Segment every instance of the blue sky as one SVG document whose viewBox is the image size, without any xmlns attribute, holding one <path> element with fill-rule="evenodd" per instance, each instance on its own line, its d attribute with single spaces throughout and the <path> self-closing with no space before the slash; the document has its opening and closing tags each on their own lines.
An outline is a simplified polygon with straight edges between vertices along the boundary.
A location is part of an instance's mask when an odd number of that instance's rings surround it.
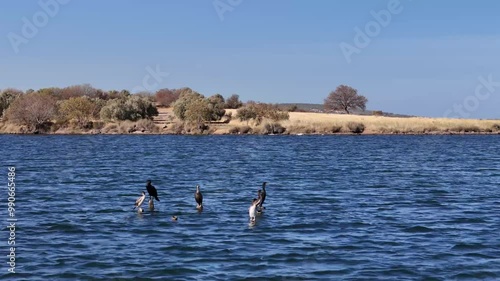
<svg viewBox="0 0 500 281">
<path fill-rule="evenodd" d="M 392 112 L 436 117 L 445 116 L 467 118 L 500 118 L 500 19 L 498 15 L 500 2 L 492 0 L 475 1 L 385 0 L 336 1 L 332 0 L 303 1 L 299 0 L 161 0 L 154 1 L 43 0 L 39 1 L 2 1 L 0 15 L 0 88 L 12 87 L 25 89 L 88 83 L 103 89 L 137 89 L 144 86 L 143 80 L 150 75 L 147 68 L 170 74 L 149 82 L 147 88 L 151 90 L 188 86 L 207 96 L 217 93 L 227 96 L 237 92 L 244 101 L 319 103 L 340 84 L 350 85 L 368 98 L 368 108 Z M 368 44 L 356 45 L 357 27 L 370 39 Z M 359 49 L 348 60 L 341 48 L 342 43 Z M 40 3 L 58 3 L 57 11 L 49 16 Z M 34 34 L 23 33 L 26 23 L 23 18 L 36 27 Z M 390 20 L 378 21 L 372 13 L 390 14 Z"/>
</svg>

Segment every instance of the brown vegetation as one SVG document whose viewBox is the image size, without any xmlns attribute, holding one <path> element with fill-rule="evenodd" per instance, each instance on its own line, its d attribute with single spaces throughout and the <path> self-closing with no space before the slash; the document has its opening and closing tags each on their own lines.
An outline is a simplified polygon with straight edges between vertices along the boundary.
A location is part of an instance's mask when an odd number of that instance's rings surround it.
<svg viewBox="0 0 500 281">
<path fill-rule="evenodd" d="M 324 101 L 325 109 L 332 111 L 341 110 L 345 111 L 348 115 L 352 110 L 358 109 L 365 110 L 367 101 L 366 97 L 358 94 L 356 89 L 349 86 L 343 85 L 339 85 L 335 91 L 331 92 L 328 96 Z"/>
<path fill-rule="evenodd" d="M 148 93 L 131 94 L 126 90 L 103 91 L 88 85 L 77 85 L 64 88 L 47 88 L 23 92 L 15 89 L 5 89 L 0 92 L 0 112 L 3 116 L 0 126 L 0 133 L 50 133 L 73 134 L 85 133 L 98 134 L 286 134 L 484 134 L 500 134 L 500 120 L 473 120 L 413 117 L 409 118 L 389 117 L 381 111 L 373 111 L 371 116 L 366 115 L 336 114 L 301 112 L 295 104 L 281 108 L 276 105 L 249 101 L 243 107 L 238 95 L 233 95 L 226 100 L 221 94 L 206 97 L 189 88 L 159 90 L 154 96 Z M 341 104 L 344 111 L 350 113 L 352 109 L 365 109 L 366 98 L 358 95 L 356 90 L 346 86 L 339 86 L 336 91 L 331 93 L 327 100 L 336 100 L 338 106 L 332 101 L 327 107 L 337 110 Z M 163 107 L 157 109 L 155 102 Z"/>
<path fill-rule="evenodd" d="M 48 94 L 35 92 L 28 94 L 22 95 L 16 98 L 8 108 L 6 112 L 6 119 L 10 122 L 19 125 L 27 127 L 28 132 L 33 132 L 46 131 L 48 125 L 50 128 L 50 123 L 55 117 L 57 108 L 56 99 L 52 96 Z"/>
</svg>

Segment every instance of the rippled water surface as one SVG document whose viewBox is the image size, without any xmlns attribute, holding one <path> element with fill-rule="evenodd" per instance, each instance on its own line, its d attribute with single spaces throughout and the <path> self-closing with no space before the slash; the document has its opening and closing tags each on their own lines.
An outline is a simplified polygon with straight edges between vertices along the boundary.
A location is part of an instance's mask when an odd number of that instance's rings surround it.
<svg viewBox="0 0 500 281">
<path fill-rule="evenodd" d="M 168 136 L 4 136 L 0 137 L 3 177 L 2 208 L 6 209 L 7 165 L 16 166 L 16 216 L 18 220 L 16 232 L 16 275 L 7 275 L 8 230 L 4 228 L 1 235 L 2 257 L 0 278 L 18 278 L 13 280 L 357 280 L 435 280 L 500 279 L 500 136 Z M 144 188 L 147 178 L 158 188 L 160 200 L 154 213 L 138 214 L 132 210 L 134 202 Z M 254 225 L 249 225 L 248 208 L 264 180 L 268 182 L 266 209 Z M 194 193 L 197 183 L 202 187 L 205 209 L 199 214 L 195 208 Z M 6 210 L 2 210 L 2 223 L 6 225 Z"/>
</svg>

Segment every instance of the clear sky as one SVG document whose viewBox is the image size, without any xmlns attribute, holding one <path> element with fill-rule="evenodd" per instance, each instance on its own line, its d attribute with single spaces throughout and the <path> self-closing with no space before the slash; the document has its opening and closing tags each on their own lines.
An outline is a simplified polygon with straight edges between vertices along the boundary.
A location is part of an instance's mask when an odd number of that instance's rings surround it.
<svg viewBox="0 0 500 281">
<path fill-rule="evenodd" d="M 368 98 L 368 108 L 392 112 L 437 117 L 446 115 L 453 117 L 500 118 L 500 1 L 492 0 L 464 1 L 398 0 L 315 0 L 158 0 L 154 1 L 92 0 L 39 0 L 35 1 L 2 1 L 0 12 L 0 88 L 12 87 L 24 90 L 55 86 L 59 87 L 87 83 L 101 89 L 149 89 L 189 87 L 207 96 L 217 93 L 227 96 L 237 92 L 243 100 L 270 102 L 322 103 L 327 94 L 341 84 L 351 85 Z M 159 70 L 155 80 L 149 72 Z M 348 56 L 346 50 L 355 51 Z M 48 8 L 39 3 L 49 3 Z"/>
</svg>

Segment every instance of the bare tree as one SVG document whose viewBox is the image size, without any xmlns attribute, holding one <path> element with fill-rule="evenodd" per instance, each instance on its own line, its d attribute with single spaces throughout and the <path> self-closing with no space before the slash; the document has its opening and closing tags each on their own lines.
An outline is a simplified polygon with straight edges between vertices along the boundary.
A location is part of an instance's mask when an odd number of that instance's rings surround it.
<svg viewBox="0 0 500 281">
<path fill-rule="evenodd" d="M 242 121 L 248 121 L 253 119 L 258 126 L 264 118 L 270 119 L 274 121 L 287 120 L 289 119 L 289 113 L 285 111 L 280 110 L 280 109 L 277 105 L 262 103 L 258 103 L 251 101 L 244 106 L 238 109 L 237 112 L 237 117 Z"/>
<path fill-rule="evenodd" d="M 331 92 L 324 102 L 325 109 L 330 110 L 344 110 L 348 114 L 350 114 L 350 111 L 356 109 L 360 109 L 364 111 L 366 108 L 366 104 L 368 101 L 363 95 L 358 95 L 357 90 L 349 86 L 345 85 L 339 85 L 335 91 Z"/>
<path fill-rule="evenodd" d="M 166 89 L 161 89 L 157 91 L 155 95 L 157 106 L 163 106 L 168 107 L 172 105 L 179 97 L 180 95 L 180 91 L 172 90 L 165 88 Z"/>
<path fill-rule="evenodd" d="M 225 107 L 229 109 L 235 109 L 239 108 L 243 105 L 239 98 L 239 95 L 235 94 L 234 94 L 230 96 L 226 101 Z"/>
<path fill-rule="evenodd" d="M 26 125 L 30 131 L 38 130 L 42 128 L 46 123 L 51 121 L 55 116 L 57 107 L 56 104 L 56 100 L 51 94 L 33 92 L 35 93 L 25 94 L 15 99 L 7 110 L 6 114 L 8 121 L 21 125 Z"/>
<path fill-rule="evenodd" d="M 98 96 L 99 90 L 95 88 L 94 88 L 89 84 L 83 84 L 79 85 L 74 85 L 61 89 L 60 94 L 60 98 L 62 99 L 66 99 L 85 96 L 93 98 Z"/>
</svg>

